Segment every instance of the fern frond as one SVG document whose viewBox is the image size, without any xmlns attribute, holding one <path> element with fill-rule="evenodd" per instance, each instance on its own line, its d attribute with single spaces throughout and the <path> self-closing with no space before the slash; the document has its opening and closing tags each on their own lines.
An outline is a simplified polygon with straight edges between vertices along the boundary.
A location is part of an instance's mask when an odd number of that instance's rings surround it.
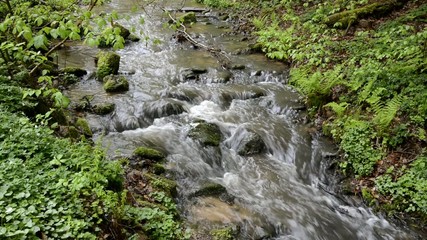
<svg viewBox="0 0 427 240">
<path fill-rule="evenodd" d="M 330 107 L 337 115 L 339 117 L 343 116 L 348 105 L 348 103 L 347 102 L 343 102 L 339 104 L 335 102 L 331 102 L 327 104 L 326 103 L 325 107 Z"/>
<path fill-rule="evenodd" d="M 383 130 L 388 127 L 394 118 L 401 105 L 403 101 L 403 97 L 399 95 L 398 95 L 385 104 L 379 102 L 379 101 L 372 104 L 372 108 L 375 113 L 375 117 L 373 119 L 374 124 L 378 126 L 379 128 Z"/>
</svg>

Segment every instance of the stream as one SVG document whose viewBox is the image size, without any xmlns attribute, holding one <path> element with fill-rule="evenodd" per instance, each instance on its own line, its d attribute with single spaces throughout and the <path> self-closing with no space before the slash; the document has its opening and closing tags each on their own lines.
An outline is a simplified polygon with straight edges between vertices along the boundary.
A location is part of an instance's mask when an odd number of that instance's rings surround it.
<svg viewBox="0 0 427 240">
<path fill-rule="evenodd" d="M 296 91 L 287 85 L 287 67 L 280 63 L 268 60 L 261 54 L 234 54 L 246 48 L 248 44 L 242 36 L 230 34 L 229 22 L 220 20 L 218 13 L 212 12 L 197 13 L 197 22 L 187 29 L 190 35 L 203 44 L 224 50 L 236 66 L 235 70 L 225 71 L 210 53 L 201 49 L 196 49 L 187 43 L 179 43 L 172 37 L 174 30 L 162 26 L 169 20 L 162 12 L 160 7 L 175 9 L 183 7 L 204 7 L 194 3 L 173 0 L 157 3 L 134 12 L 130 10 L 136 4 L 142 6 L 143 1 L 127 0 L 114 0 L 104 6 L 97 8 L 97 12 L 114 10 L 129 17 L 118 22 L 127 27 L 135 27 L 142 41 L 127 44 L 125 48 L 116 52 L 121 56 L 120 72 L 125 73 L 130 85 L 129 91 L 119 94 L 109 94 L 104 91 L 102 83 L 88 76 L 65 92 L 75 103 L 85 96 L 93 96 L 93 103 L 114 103 L 116 107 L 113 113 L 102 116 L 87 113 L 86 117 L 94 134 L 94 142 L 100 141 L 112 158 L 131 155 L 135 148 L 141 146 L 153 147 L 167 153 L 167 167 L 178 182 L 178 205 L 187 226 L 198 231 L 207 231 L 225 226 L 232 226 L 239 229 L 239 239 L 415 239 L 415 234 L 401 226 L 397 226 L 365 207 L 348 205 L 323 189 L 328 185 L 326 156 L 336 153 L 336 147 L 327 140 L 313 134 L 309 125 L 304 123 L 305 115 L 301 98 Z M 61 66 L 75 66 L 82 67 L 93 73 L 95 69 L 93 57 L 100 50 L 79 45 L 65 47 L 59 53 L 58 61 Z M 222 136 L 219 147 L 205 146 L 187 135 L 201 120 L 218 126 Z M 221 184 L 228 192 L 226 199 L 214 196 L 193 197 L 195 191 L 210 183 Z M 265 149 L 251 154 L 240 154 L 241 145 L 252 135 L 260 136 L 259 142 L 265 144 Z M 202 73 L 193 74 L 195 70 L 203 70 Z M 140 25 L 141 17 L 146 21 Z"/>
</svg>

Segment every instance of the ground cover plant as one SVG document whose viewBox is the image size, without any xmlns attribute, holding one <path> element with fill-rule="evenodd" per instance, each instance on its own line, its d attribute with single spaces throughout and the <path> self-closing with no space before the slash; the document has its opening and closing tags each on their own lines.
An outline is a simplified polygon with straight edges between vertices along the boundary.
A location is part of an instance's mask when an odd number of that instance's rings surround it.
<svg viewBox="0 0 427 240">
<path fill-rule="evenodd" d="M 162 239 L 182 239 L 189 238 L 183 232 L 172 197 L 166 193 L 164 189 L 152 187 L 150 182 L 146 182 L 147 188 L 154 189 L 145 200 L 146 206 L 128 200 L 136 198 L 136 193 L 128 191 L 126 172 L 131 171 L 128 165 L 129 159 L 114 161 L 107 159 L 105 152 L 85 137 L 90 134 L 85 120 L 79 117 L 76 121 L 67 108 L 70 102 L 57 87 L 65 85 L 66 78 L 58 72 L 56 64 L 51 61 L 51 56 L 65 41 L 80 41 L 92 46 L 103 44 L 115 49 L 123 47 L 124 41 L 120 28 L 114 22 L 118 17 L 116 12 L 94 16 L 92 10 L 95 6 L 103 3 L 103 0 L 80 1 L 66 0 L 44 1 L 2 0 L 0 6 L 0 239 Z M 63 129 L 67 129 L 69 138 L 57 138 Z"/>
</svg>

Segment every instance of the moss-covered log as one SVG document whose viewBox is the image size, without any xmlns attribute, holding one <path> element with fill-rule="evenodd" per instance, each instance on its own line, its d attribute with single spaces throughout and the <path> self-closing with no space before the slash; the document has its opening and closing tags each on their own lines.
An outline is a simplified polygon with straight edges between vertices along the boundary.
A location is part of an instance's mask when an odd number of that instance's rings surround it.
<svg viewBox="0 0 427 240">
<path fill-rule="evenodd" d="M 347 28 L 352 25 L 356 23 L 361 19 L 368 17 L 378 17 L 383 16 L 398 8 L 403 6 L 408 0 L 381 0 L 383 1 L 378 1 L 356 9 L 340 12 L 332 15 L 328 17 L 327 25 L 331 27 L 343 28 Z"/>
</svg>

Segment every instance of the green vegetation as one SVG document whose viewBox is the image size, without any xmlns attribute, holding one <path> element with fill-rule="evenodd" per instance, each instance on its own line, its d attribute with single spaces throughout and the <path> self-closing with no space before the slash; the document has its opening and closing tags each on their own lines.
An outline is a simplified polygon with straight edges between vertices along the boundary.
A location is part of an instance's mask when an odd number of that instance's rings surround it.
<svg viewBox="0 0 427 240">
<path fill-rule="evenodd" d="M 170 195 L 176 185 L 163 177 L 154 175 L 151 182 L 147 182 L 149 189 L 142 189 L 147 198 L 148 205 L 139 205 L 134 199 L 143 198 L 125 187 L 130 185 L 127 173 L 132 170 L 121 165 L 127 161 L 108 161 L 103 150 L 86 141 L 84 136 L 92 136 L 91 130 L 85 118 L 73 118 L 67 108 L 70 102 L 56 87 L 74 81 L 87 72 L 81 69 L 67 68 L 60 72 L 55 63 L 50 61 L 51 54 L 68 40 L 81 41 L 91 46 L 98 46 L 103 40 L 115 49 L 123 47 L 125 33 L 121 27 L 113 22 L 118 18 L 117 13 L 94 16 L 92 10 L 95 5 L 102 4 L 103 0 L 74 1 L 70 0 L 44 1 L 0 0 L 0 217 L 0 239 L 102 239 L 108 236 L 117 239 L 184 239 L 189 238 L 184 233 L 177 215 L 176 207 Z M 112 111 L 115 105 L 110 105 L 104 110 L 98 109 L 103 114 Z M 144 177 L 133 182 L 133 186 L 143 186 Z M 71 138 L 58 138 L 54 135 L 66 136 Z M 166 192 L 160 187 L 168 187 Z"/>
<path fill-rule="evenodd" d="M 351 174 L 360 180 L 375 178 L 375 183 L 354 189 L 365 189 L 363 196 L 372 196 L 390 210 L 394 210 L 419 214 L 425 220 L 427 203 L 427 175 L 425 174 L 427 114 L 427 4 L 419 0 L 401 1 L 375 0 L 312 0 L 308 1 L 290 0 L 278 0 L 258 4 L 253 1 L 239 2 L 238 7 L 243 11 L 253 11 L 250 15 L 257 40 L 256 46 L 263 50 L 268 57 L 289 63 L 291 67 L 290 74 L 290 83 L 306 96 L 306 100 L 311 116 L 322 119 L 323 132 L 334 139 L 341 147 L 343 159 L 339 165 L 346 174 Z M 212 6 L 221 6 L 229 4 L 218 0 L 202 2 Z"/>
<path fill-rule="evenodd" d="M 208 123 L 204 121 L 201 121 L 189 131 L 188 136 L 198 141 L 205 146 L 219 146 L 221 139 L 221 132 L 218 126 L 212 123 Z"/>
<path fill-rule="evenodd" d="M 165 157 L 165 155 L 159 151 L 151 148 L 143 147 L 137 147 L 139 148 L 135 149 L 134 154 L 135 155 L 141 158 L 146 159 L 150 159 L 158 161 L 159 160 L 163 160 Z"/>
</svg>

